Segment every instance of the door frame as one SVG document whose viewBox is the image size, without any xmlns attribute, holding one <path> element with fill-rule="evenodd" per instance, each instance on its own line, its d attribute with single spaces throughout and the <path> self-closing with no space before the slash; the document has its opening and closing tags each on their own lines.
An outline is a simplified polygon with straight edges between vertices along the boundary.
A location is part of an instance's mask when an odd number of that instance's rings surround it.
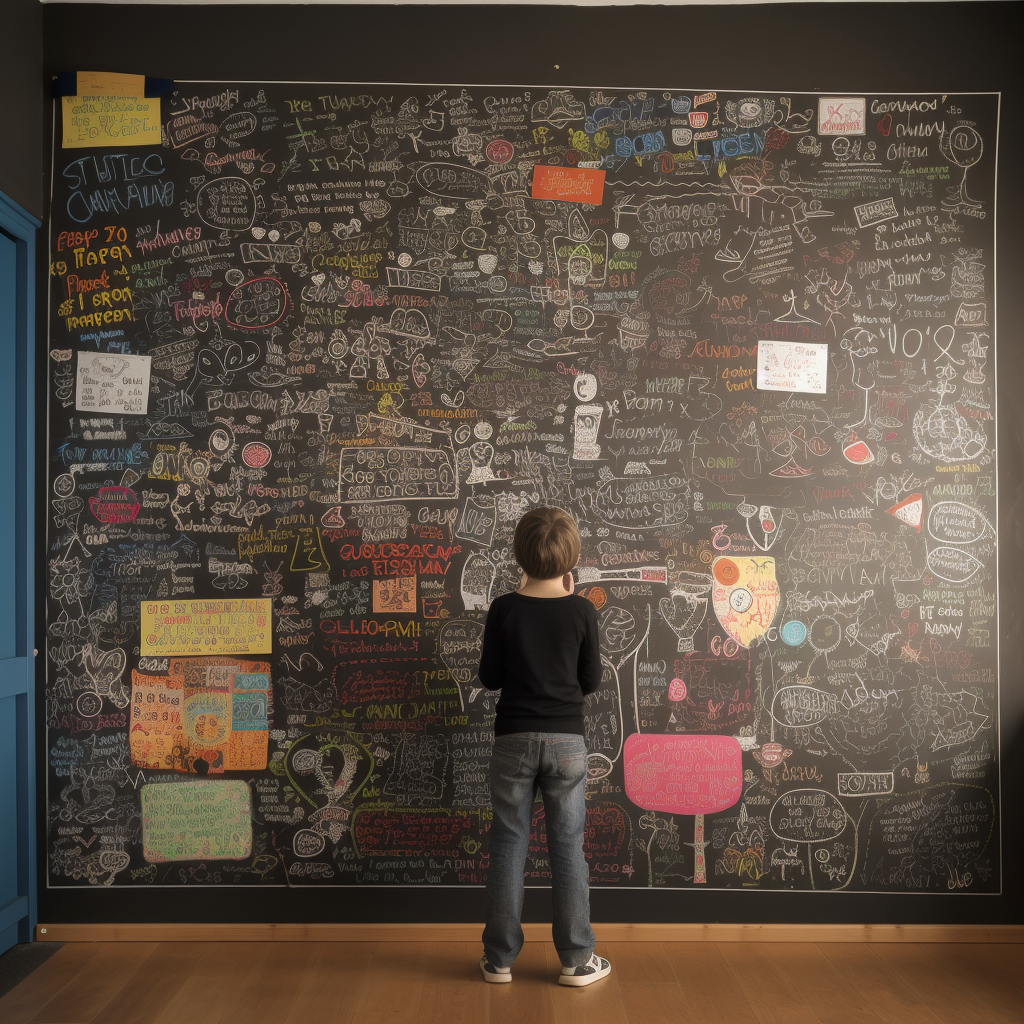
<svg viewBox="0 0 1024 1024">
<path fill-rule="evenodd" d="M 36 234 L 42 222 L 0 193 L 0 231 L 16 244 L 15 292 L 16 312 L 15 343 L 17 434 L 14 443 L 16 471 L 13 489 L 15 494 L 16 596 L 16 621 L 15 656 L 0 662 L 0 699 L 14 698 L 17 750 L 15 822 L 0 822 L 0 827 L 16 829 L 17 897 L 0 907 L 0 952 L 17 942 L 31 942 L 37 918 L 35 681 L 35 587 L 36 565 L 34 520 L 35 504 L 35 354 Z"/>
</svg>

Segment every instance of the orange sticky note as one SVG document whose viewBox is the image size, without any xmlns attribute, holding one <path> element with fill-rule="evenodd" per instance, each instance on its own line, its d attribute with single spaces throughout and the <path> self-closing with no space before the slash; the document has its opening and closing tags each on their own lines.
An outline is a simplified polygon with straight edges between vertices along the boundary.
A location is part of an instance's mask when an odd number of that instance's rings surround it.
<svg viewBox="0 0 1024 1024">
<path fill-rule="evenodd" d="M 532 188 L 532 197 L 536 199 L 547 199 L 598 205 L 602 203 L 606 171 L 597 169 L 541 165 L 536 165 L 534 169 Z"/>
</svg>

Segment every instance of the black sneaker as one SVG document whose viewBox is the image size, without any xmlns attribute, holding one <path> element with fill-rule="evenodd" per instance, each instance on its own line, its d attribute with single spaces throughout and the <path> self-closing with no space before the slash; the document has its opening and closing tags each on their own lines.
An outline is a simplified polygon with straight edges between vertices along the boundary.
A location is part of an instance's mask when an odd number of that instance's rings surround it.
<svg viewBox="0 0 1024 1024">
<path fill-rule="evenodd" d="M 590 960 L 583 965 L 576 967 L 563 967 L 557 982 L 562 985 L 579 987 L 588 985 L 607 976 L 611 970 L 611 965 L 608 960 L 595 955 L 591 956 Z"/>
<path fill-rule="evenodd" d="M 502 968 L 492 965 L 485 954 L 480 961 L 480 967 L 485 980 L 490 983 L 510 983 L 512 979 L 510 968 Z"/>
</svg>

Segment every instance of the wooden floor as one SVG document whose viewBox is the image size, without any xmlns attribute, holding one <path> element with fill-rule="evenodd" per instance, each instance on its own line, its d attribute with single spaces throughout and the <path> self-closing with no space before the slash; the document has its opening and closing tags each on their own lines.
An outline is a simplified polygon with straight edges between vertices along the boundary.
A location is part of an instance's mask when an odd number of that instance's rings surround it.
<svg viewBox="0 0 1024 1024">
<path fill-rule="evenodd" d="M 516 963 L 511 985 L 486 985 L 476 965 L 481 951 L 477 943 L 322 942 L 118 943 L 68 943 L 0 1001 L 0 1020 L 5 1024 L 385 1024 L 396 1021 L 429 1024 L 650 1024 L 696 1022 L 705 1024 L 1020 1024 L 1024 1019 L 1024 944 L 667 942 L 603 942 L 597 950 L 613 962 L 612 976 L 583 990 L 557 986 L 558 961 L 549 943 L 528 942 Z"/>
</svg>

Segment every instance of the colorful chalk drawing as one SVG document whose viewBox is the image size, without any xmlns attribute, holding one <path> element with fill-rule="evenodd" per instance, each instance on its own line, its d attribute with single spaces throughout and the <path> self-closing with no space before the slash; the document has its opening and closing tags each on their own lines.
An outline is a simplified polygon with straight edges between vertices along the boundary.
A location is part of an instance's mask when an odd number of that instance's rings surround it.
<svg viewBox="0 0 1024 1024">
<path fill-rule="evenodd" d="M 681 89 L 191 82 L 162 96 L 153 143 L 54 151 L 48 301 L 45 583 L 46 884 L 54 888 L 241 887 L 249 894 L 289 887 L 482 886 L 491 839 L 489 769 L 497 699 L 477 675 L 488 606 L 519 585 L 514 525 L 538 504 L 565 508 L 582 530 L 574 589 L 597 611 L 602 680 L 583 705 L 587 760 L 587 859 L 595 888 L 994 894 L 1001 891 L 999 661 L 997 460 L 995 227 L 1012 239 L 1012 204 L 996 202 L 999 96 L 985 93 L 809 93 Z M 527 859 L 532 885 L 548 885 L 551 863 L 539 847 Z M 532 847 L 546 834 L 540 804 L 531 817 Z"/>
</svg>

